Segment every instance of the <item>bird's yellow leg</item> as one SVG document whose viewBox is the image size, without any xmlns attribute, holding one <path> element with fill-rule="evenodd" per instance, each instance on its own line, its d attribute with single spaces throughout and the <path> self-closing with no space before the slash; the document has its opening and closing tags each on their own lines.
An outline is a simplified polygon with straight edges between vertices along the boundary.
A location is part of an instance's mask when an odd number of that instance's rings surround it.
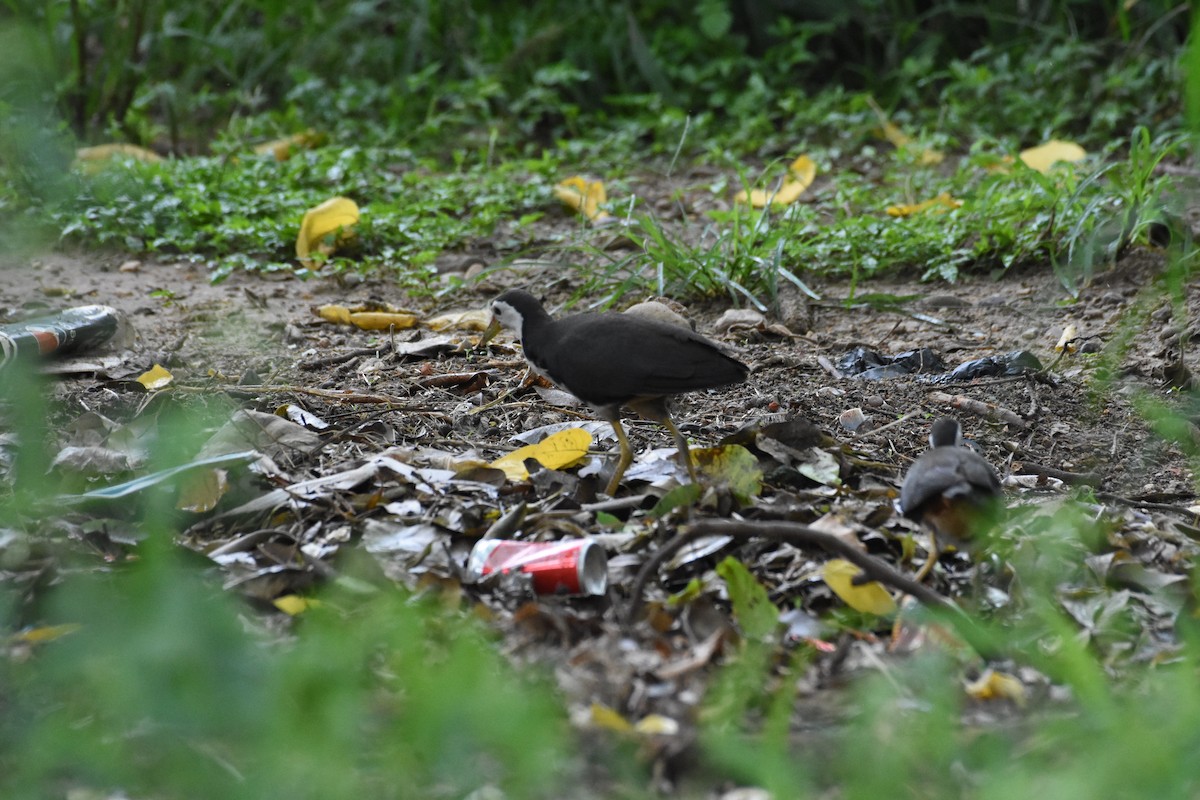
<svg viewBox="0 0 1200 800">
<path fill-rule="evenodd" d="M 930 572 L 940 556 L 940 552 L 937 541 L 936 535 L 931 534 L 930 538 L 931 544 L 931 548 L 926 560 L 913 578 L 917 583 L 923 582 Z"/>
<path fill-rule="evenodd" d="M 698 483 L 698 477 L 691 457 L 690 452 L 686 439 L 677 428 L 669 416 L 665 416 L 659 420 L 670 432 L 673 436 L 677 446 L 678 456 L 682 464 L 687 470 L 692 483 Z"/>
<path fill-rule="evenodd" d="M 606 493 L 611 497 L 615 497 L 620 481 L 633 459 L 631 447 L 619 419 L 613 418 L 610 422 L 619 444 L 620 454 L 616 467 L 606 489 Z"/>
</svg>

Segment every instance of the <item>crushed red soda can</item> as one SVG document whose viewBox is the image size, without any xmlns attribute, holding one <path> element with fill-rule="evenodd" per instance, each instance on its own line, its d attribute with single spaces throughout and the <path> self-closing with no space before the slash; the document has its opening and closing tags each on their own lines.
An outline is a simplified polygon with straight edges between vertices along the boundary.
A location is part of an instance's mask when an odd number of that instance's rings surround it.
<svg viewBox="0 0 1200 800">
<path fill-rule="evenodd" d="M 59 355 L 90 349 L 104 343 L 117 332 L 120 322 L 120 313 L 109 306 L 92 305 L 66 309 L 56 314 L 7 325 L 0 326 L 0 369 L 15 358 L 21 357 Z"/>
<path fill-rule="evenodd" d="M 485 539 L 478 542 L 473 549 L 467 563 L 468 571 L 477 579 L 493 573 L 524 572 L 531 576 L 534 590 L 540 594 L 568 594 L 603 595 L 607 587 L 607 557 L 602 547 L 587 539 L 575 539 L 552 542 L 530 542 L 496 539 Z"/>
</svg>

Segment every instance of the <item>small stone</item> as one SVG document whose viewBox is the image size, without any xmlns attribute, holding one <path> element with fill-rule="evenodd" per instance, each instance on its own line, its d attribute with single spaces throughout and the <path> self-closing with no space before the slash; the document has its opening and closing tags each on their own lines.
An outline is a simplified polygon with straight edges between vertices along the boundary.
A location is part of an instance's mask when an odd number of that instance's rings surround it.
<svg viewBox="0 0 1200 800">
<path fill-rule="evenodd" d="M 142 265 L 141 260 L 127 260 L 118 267 L 118 271 L 124 273 L 134 273 L 139 271 Z"/>
<path fill-rule="evenodd" d="M 634 305 L 627 309 L 623 313 L 684 328 L 695 329 L 688 320 L 680 314 L 663 303 L 656 301 L 646 301 Z"/>
<path fill-rule="evenodd" d="M 865 403 L 868 407 L 876 409 L 882 408 L 887 405 L 886 399 L 879 395 L 871 395 L 865 398 Z"/>
</svg>

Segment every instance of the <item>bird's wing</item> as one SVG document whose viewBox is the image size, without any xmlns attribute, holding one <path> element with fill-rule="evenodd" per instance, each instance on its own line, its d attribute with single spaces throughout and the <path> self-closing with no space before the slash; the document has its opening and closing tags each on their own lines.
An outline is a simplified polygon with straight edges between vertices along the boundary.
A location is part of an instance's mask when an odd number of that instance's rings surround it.
<svg viewBox="0 0 1200 800">
<path fill-rule="evenodd" d="M 564 327 L 556 346 L 557 363 L 548 365 L 557 382 L 586 401 L 600 404 L 623 401 L 635 396 L 662 396 L 730 384 L 745 380 L 746 367 L 720 350 L 714 343 L 685 329 L 635 318 L 596 318 L 590 326 Z"/>
</svg>

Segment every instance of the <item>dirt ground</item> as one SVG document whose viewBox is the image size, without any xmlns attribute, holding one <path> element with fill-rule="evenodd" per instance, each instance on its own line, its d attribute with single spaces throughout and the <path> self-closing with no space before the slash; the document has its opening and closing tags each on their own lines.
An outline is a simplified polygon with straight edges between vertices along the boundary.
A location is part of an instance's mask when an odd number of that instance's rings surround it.
<svg viewBox="0 0 1200 800">
<path fill-rule="evenodd" d="M 532 597 L 525 586 L 498 583 L 458 590 L 488 608 L 512 657 L 551 664 L 571 713 L 586 727 L 590 704 L 603 703 L 633 721 L 657 712 L 681 724 L 652 757 L 666 787 L 687 770 L 692 719 L 727 638 L 730 613 L 712 567 L 724 554 L 738 555 L 781 606 L 795 605 L 816 617 L 837 603 L 819 579 L 823 554 L 766 542 L 713 542 L 713 552 L 671 561 L 646 589 L 658 615 L 627 630 L 621 626 L 633 577 L 650 553 L 686 521 L 678 512 L 653 521 L 644 512 L 673 484 L 670 470 L 645 463 L 654 448 L 670 448 L 670 436 L 656 424 L 632 423 L 629 428 L 644 473 L 632 470 L 615 502 L 596 505 L 596 477 L 585 469 L 535 474 L 530 482 L 447 478 L 447 459 L 492 459 L 517 446 L 512 437 L 548 424 L 591 420 L 586 408 L 560 408 L 520 384 L 524 370 L 511 338 L 503 337 L 485 354 L 459 347 L 478 333 L 417 328 L 390 336 L 324 323 L 310 309 L 325 303 L 406 302 L 383 279 L 346 282 L 239 275 L 212 286 L 202 266 L 60 253 L 0 270 L 0 316 L 10 319 L 72 305 L 105 304 L 123 311 L 133 331 L 94 369 L 53 379 L 53 446 L 115 445 L 117 438 L 163 406 L 130 381 L 159 363 L 175 376 L 168 403 L 194 412 L 211 435 L 240 407 L 271 413 L 290 402 L 324 421 L 310 447 L 273 451 L 275 487 L 344 473 L 385 452 L 420 471 L 415 477 L 380 466 L 366 483 L 349 481 L 320 488 L 324 501 L 293 507 L 291 521 L 265 525 L 242 505 L 268 487 L 233 492 L 179 535 L 186 546 L 217 556 L 231 588 L 261 605 L 329 579 L 344 548 L 366 548 L 389 577 L 421 591 L 458 583 L 470 545 L 502 516 L 525 504 L 525 521 L 510 534 L 541 538 L 592 534 L 608 551 L 610 589 L 604 598 Z M 751 424 L 806 419 L 830 437 L 822 446 L 840 460 L 841 489 L 807 479 L 797 469 L 756 451 L 764 467 L 764 491 L 747 506 L 714 489 L 699 503 L 699 515 L 830 523 L 906 573 L 920 564 L 928 538 L 892 509 L 904 468 L 924 450 L 932 417 L 953 413 L 1005 480 L 1010 505 L 1023 506 L 1063 497 L 1074 484 L 1091 484 L 1108 513 L 1154 520 L 1151 536 L 1132 549 L 1146 564 L 1170 573 L 1183 572 L 1196 547 L 1186 535 L 1195 499 L 1193 467 L 1179 447 L 1153 434 L 1134 404 L 1143 395 L 1173 405 L 1194 368 L 1200 291 L 1190 286 L 1185 318 L 1149 290 L 1163 265 L 1163 255 L 1141 250 L 1096 281 L 1071 303 L 1048 268 L 946 285 L 899 281 L 871 282 L 868 291 L 916 298 L 890 310 L 846 303 L 847 286 L 814 284 L 820 301 L 789 292 L 765 325 L 716 330 L 725 307 L 697 305 L 687 309 L 699 330 L 726 342 L 752 369 L 745 385 L 678 398 L 675 418 L 697 446 L 713 445 Z M 949 383 L 913 376 L 869 380 L 837 373 L 837 359 L 860 345 L 885 355 L 929 347 L 948 365 L 1027 349 L 1048 368 L 1038 374 Z M 798 733 L 839 713 L 821 694 L 855 668 L 854 648 L 887 646 L 887 641 L 841 640 L 807 680 Z M 541 266 L 495 272 L 421 314 L 478 308 L 507 286 L 542 287 L 556 282 Z M 950 597 L 962 593 L 966 558 L 948 555 L 929 583 Z M 105 538 L 69 532 L 80 551 L 113 554 L 130 546 L 116 525 Z M 671 612 L 660 601 L 695 577 L 702 578 L 703 598 Z M 1061 356 L 1054 348 L 1067 326 L 1075 326 L 1078 351 Z M 399 357 L 392 346 L 426 342 L 448 336 L 449 343 Z M 114 480 L 93 472 L 62 485 L 85 488 Z M 867 420 L 854 432 L 840 422 L 854 408 Z M 80 421 L 91 413 L 105 419 L 102 436 Z M 594 461 L 599 465 L 614 442 L 600 437 Z M 1107 364 L 1114 382 L 1101 391 L 1097 373 Z M 558 290 L 545 299 L 554 311 L 567 296 Z M 1186 556 L 1165 567 L 1168 546 Z M 973 411 L 961 397 L 991 405 Z"/>
</svg>

